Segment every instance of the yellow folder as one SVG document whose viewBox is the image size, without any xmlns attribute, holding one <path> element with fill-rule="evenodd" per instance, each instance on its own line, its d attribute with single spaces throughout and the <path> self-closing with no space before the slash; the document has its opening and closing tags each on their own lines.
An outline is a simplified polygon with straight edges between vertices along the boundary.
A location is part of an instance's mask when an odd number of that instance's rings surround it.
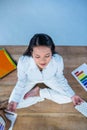
<svg viewBox="0 0 87 130">
<path fill-rule="evenodd" d="M 16 64 L 12 58 L 10 56 L 6 50 L 7 49 L 1 48 L 0 49 L 0 78 L 1 78 L 8 74 L 14 70 L 16 69 Z"/>
</svg>

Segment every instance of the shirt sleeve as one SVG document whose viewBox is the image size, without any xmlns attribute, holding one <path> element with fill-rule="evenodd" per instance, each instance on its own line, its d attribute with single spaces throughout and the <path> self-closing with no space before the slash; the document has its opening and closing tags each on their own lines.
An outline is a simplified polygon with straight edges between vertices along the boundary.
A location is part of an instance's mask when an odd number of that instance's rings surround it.
<svg viewBox="0 0 87 130">
<path fill-rule="evenodd" d="M 23 55 L 21 58 L 20 56 L 17 67 L 17 72 L 18 80 L 15 87 L 14 88 L 12 92 L 10 97 L 9 102 L 12 101 L 19 103 L 20 100 L 22 96 L 22 94 L 24 91 L 26 86 L 27 76 L 26 72 L 27 68 L 26 62 L 27 64 L 27 57 L 26 59 Z"/>
<path fill-rule="evenodd" d="M 58 63 L 57 67 L 57 71 L 56 75 L 59 86 L 60 86 L 67 96 L 71 97 L 75 95 L 75 93 L 72 89 L 68 83 L 68 82 L 63 73 L 64 67 L 63 58 L 59 55 L 60 56 L 56 55 L 55 57 L 56 59 L 57 65 Z"/>
</svg>

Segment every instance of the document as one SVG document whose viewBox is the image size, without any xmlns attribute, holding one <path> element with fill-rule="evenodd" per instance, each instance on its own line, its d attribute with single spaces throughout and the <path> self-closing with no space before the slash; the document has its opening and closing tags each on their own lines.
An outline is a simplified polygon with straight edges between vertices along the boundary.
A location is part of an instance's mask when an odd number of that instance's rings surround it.
<svg viewBox="0 0 87 130">
<path fill-rule="evenodd" d="M 71 73 L 75 78 L 81 85 L 85 90 L 86 92 L 87 90 L 87 64 L 85 63 L 84 63 L 81 65 L 71 72 Z"/>
</svg>

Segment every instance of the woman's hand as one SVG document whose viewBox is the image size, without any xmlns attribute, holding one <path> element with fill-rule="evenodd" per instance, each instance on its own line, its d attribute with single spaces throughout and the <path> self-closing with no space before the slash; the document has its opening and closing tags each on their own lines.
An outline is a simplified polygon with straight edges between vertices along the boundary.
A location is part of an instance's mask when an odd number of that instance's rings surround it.
<svg viewBox="0 0 87 130">
<path fill-rule="evenodd" d="M 71 98 L 73 102 L 74 106 L 78 105 L 82 104 L 80 103 L 85 101 L 77 95 L 75 95 L 72 97 Z"/>
<path fill-rule="evenodd" d="M 7 110 L 13 112 L 15 112 L 16 108 L 18 104 L 17 102 L 10 101 L 12 102 L 8 103 Z"/>
</svg>

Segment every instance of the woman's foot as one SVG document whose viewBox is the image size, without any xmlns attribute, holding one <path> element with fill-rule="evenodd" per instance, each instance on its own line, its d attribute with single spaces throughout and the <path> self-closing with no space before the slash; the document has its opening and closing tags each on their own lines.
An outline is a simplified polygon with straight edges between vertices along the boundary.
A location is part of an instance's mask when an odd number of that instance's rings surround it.
<svg viewBox="0 0 87 130">
<path fill-rule="evenodd" d="M 39 96 L 39 94 L 40 88 L 37 86 L 31 90 L 24 95 L 24 99 L 28 98 L 29 97 Z"/>
</svg>

